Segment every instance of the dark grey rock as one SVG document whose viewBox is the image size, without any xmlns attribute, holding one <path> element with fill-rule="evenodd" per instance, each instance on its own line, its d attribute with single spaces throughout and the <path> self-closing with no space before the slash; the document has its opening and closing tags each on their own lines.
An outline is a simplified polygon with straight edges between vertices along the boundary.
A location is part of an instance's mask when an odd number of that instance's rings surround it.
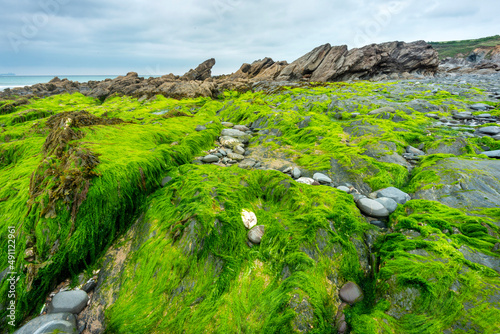
<svg viewBox="0 0 500 334">
<path fill-rule="evenodd" d="M 257 225 L 250 230 L 247 235 L 249 240 L 253 243 L 256 244 L 260 244 L 262 236 L 264 235 L 265 229 L 264 225 Z"/>
<path fill-rule="evenodd" d="M 363 293 L 361 289 L 356 283 L 349 281 L 340 289 L 339 294 L 340 298 L 345 302 L 351 305 L 363 299 Z"/>
<path fill-rule="evenodd" d="M 379 218 L 384 218 L 388 217 L 390 213 L 389 212 L 382 204 L 374 200 L 367 198 L 360 198 L 356 203 L 361 212 L 369 216 Z"/>
<path fill-rule="evenodd" d="M 163 187 L 172 180 L 172 177 L 168 176 L 166 177 L 164 177 L 161 182 L 161 186 Z"/>
<path fill-rule="evenodd" d="M 454 208 L 464 208 L 468 209 L 483 208 L 497 208 L 500 201 L 500 163 L 496 160 L 477 160 L 463 159 L 456 157 L 439 159 L 433 166 L 427 166 L 413 176 L 418 178 L 421 173 L 427 173 L 431 172 L 437 174 L 439 181 L 432 187 L 427 189 L 417 189 L 413 198 L 437 201 Z M 422 184 L 423 188 L 428 184 Z"/>
<path fill-rule="evenodd" d="M 74 315 L 66 312 L 67 313 L 58 313 L 43 315 L 35 318 L 27 323 L 16 331 L 15 330 L 14 334 L 45 334 L 52 333 L 55 329 L 63 330 L 62 334 L 63 333 L 77 333 L 76 320 Z"/>
<path fill-rule="evenodd" d="M 301 129 L 306 127 L 310 125 L 309 124 L 311 120 L 311 116 L 305 116 L 303 120 L 298 123 L 297 124 L 298 128 Z"/>
<path fill-rule="evenodd" d="M 479 153 L 482 154 L 483 154 L 489 157 L 489 158 L 493 158 L 500 159 L 500 150 L 496 150 L 492 151 L 486 151 Z"/>
<path fill-rule="evenodd" d="M 211 154 L 209 154 L 202 158 L 202 161 L 206 163 L 218 162 L 219 161 L 219 157 L 215 155 Z"/>
<path fill-rule="evenodd" d="M 318 182 L 323 184 L 326 183 L 330 183 L 333 181 L 329 177 L 321 173 L 316 173 L 313 175 L 313 179 Z"/>
<path fill-rule="evenodd" d="M 387 228 L 387 226 L 385 222 L 376 220 L 372 220 L 374 221 L 370 221 L 370 225 L 371 224 L 378 227 L 383 229 Z"/>
<path fill-rule="evenodd" d="M 483 265 L 494 270 L 500 274 L 500 258 L 493 256 L 488 255 L 478 251 L 472 249 L 465 245 L 462 245 L 458 250 L 464 255 L 465 259 L 475 263 Z"/>
<path fill-rule="evenodd" d="M 57 293 L 53 298 L 48 308 L 48 313 L 62 313 L 67 312 L 77 314 L 87 305 L 89 298 L 86 292 L 82 290 L 73 290 L 71 291 L 65 291 Z"/>
<path fill-rule="evenodd" d="M 406 193 L 394 187 L 387 187 L 389 188 L 382 189 L 376 192 L 377 193 L 376 198 L 385 197 L 391 198 L 395 201 L 400 204 L 404 204 L 409 200 L 412 198 Z"/>
<path fill-rule="evenodd" d="M 207 129 L 206 126 L 200 125 L 198 125 L 195 130 L 198 131 L 203 131 Z"/>
<path fill-rule="evenodd" d="M 88 293 L 92 291 L 97 285 L 97 282 L 92 278 L 91 278 L 83 285 L 82 290 Z"/>
<path fill-rule="evenodd" d="M 386 197 L 382 197 L 380 198 L 376 198 L 375 200 L 383 205 L 389 212 L 390 213 L 394 212 L 397 208 L 398 203 L 391 198 Z"/>
</svg>

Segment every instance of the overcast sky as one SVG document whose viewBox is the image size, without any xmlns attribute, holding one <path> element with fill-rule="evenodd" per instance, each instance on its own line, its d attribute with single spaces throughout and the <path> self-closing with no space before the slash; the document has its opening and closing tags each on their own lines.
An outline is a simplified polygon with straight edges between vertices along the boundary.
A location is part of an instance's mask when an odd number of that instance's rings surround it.
<svg viewBox="0 0 500 334">
<path fill-rule="evenodd" d="M 212 56 L 217 62 L 213 70 L 213 74 L 232 73 L 243 63 L 266 57 L 290 62 L 325 42 L 336 45 L 348 44 L 349 49 L 367 44 L 399 40 L 409 42 L 417 40 L 438 41 L 478 38 L 500 34 L 500 0 L 403 0 L 399 1 L 367 0 L 311 0 L 307 1 L 289 0 L 168 0 L 162 1 L 112 0 L 0 0 L 0 73 L 14 72 L 19 75 L 94 74 L 124 74 L 133 70 L 143 75 L 182 74 Z"/>
</svg>

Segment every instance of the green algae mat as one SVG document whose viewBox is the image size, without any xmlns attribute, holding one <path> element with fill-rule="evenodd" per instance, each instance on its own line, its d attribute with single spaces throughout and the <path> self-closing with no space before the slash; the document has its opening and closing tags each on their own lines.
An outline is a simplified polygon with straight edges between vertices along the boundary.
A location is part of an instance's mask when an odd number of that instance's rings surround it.
<svg viewBox="0 0 500 334">
<path fill-rule="evenodd" d="M 500 209 L 495 205 L 500 185 L 498 160 L 489 159 L 479 152 L 500 149 L 500 141 L 487 136 L 477 137 L 471 125 L 437 126 L 434 118 L 448 118 L 480 101 L 497 108 L 490 111 L 492 117 L 500 116 L 497 105 L 481 90 L 467 85 L 438 89 L 427 84 L 389 82 L 385 83 L 358 82 L 276 87 L 253 92 L 223 92 L 217 100 L 204 98 L 175 100 L 160 96 L 144 101 L 117 95 L 103 102 L 78 94 L 0 101 L 0 251 L 2 331 L 12 331 L 26 319 L 38 315 L 49 293 L 62 281 L 70 277 L 73 286 L 99 269 L 99 280 L 90 305 L 81 313 L 89 333 L 150 333 L 336 333 L 340 306 L 339 289 L 348 281 L 356 282 L 363 291 L 363 299 L 343 310 L 350 333 L 494 333 L 500 331 Z M 335 184 L 348 183 L 364 194 L 393 185 L 411 194 L 413 199 L 390 214 L 387 230 L 373 226 L 358 210 L 352 196 L 333 187 L 300 184 L 276 168 L 298 166 L 306 177 L 318 171 L 329 175 Z M 198 158 L 214 147 L 225 122 L 250 125 L 255 131 L 248 145 L 248 157 L 261 162 L 263 169 L 247 169 L 200 163 Z M 266 231 L 259 245 L 249 245 L 241 216 L 242 209 L 253 212 Z M 428 155 L 411 164 L 401 156 L 409 145 L 422 148 Z M 12 304 L 15 308 L 14 326 L 9 325 Z M 161 182 L 165 176 L 172 178 L 163 188 Z M 472 183 L 466 176 L 477 175 Z"/>
</svg>

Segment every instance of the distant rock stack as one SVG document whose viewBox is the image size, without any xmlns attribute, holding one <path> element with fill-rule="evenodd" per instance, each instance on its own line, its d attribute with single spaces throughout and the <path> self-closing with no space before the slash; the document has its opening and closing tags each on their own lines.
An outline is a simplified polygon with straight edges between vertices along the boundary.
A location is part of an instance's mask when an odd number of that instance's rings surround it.
<svg viewBox="0 0 500 334">
<path fill-rule="evenodd" d="M 170 74 L 159 77 L 141 78 L 133 71 L 124 76 L 102 81 L 91 81 L 82 83 L 55 78 L 50 82 L 21 88 L 7 89 L 0 93 L 0 98 L 14 95 L 27 97 L 34 96 L 44 97 L 58 94 L 79 92 L 87 96 L 98 98 L 103 101 L 114 94 L 133 96 L 144 100 L 159 94 L 171 98 L 215 97 L 223 91 L 232 90 L 243 92 L 253 89 L 255 82 L 285 82 L 304 81 L 321 82 L 359 80 L 407 79 L 416 76 L 435 75 L 439 64 L 438 53 L 423 40 L 411 43 L 397 42 L 373 44 L 360 48 L 348 50 L 347 46 L 332 46 L 328 44 L 321 45 L 289 64 L 285 61 L 273 61 L 270 57 L 255 61 L 251 64 L 244 63 L 237 72 L 218 78 L 211 77 L 211 70 L 215 63 L 215 58 L 208 59 L 182 76 Z"/>
</svg>

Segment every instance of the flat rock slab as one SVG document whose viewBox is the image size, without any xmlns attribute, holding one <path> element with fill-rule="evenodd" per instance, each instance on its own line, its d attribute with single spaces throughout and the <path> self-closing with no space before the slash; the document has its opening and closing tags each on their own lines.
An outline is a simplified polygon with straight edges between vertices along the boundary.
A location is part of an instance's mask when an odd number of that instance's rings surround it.
<svg viewBox="0 0 500 334">
<path fill-rule="evenodd" d="M 262 236 L 264 235 L 265 229 L 264 225 L 257 225 L 249 231 L 247 235 L 249 240 L 253 243 L 256 244 L 260 244 Z"/>
<path fill-rule="evenodd" d="M 500 159 L 500 150 L 497 150 L 493 151 L 485 151 L 480 153 L 483 154 L 491 158 L 493 158 Z"/>
<path fill-rule="evenodd" d="M 488 127 L 483 127 L 478 129 L 478 132 L 493 136 L 499 134 L 500 134 L 500 127 L 498 126 L 486 126 Z"/>
<path fill-rule="evenodd" d="M 340 290 L 339 295 L 342 300 L 347 303 L 351 305 L 363 299 L 363 293 L 361 289 L 356 283 L 352 282 L 347 282 Z"/>
<path fill-rule="evenodd" d="M 494 109 L 491 106 L 483 103 L 479 103 L 477 104 L 471 105 L 471 109 L 479 111 L 486 111 L 490 109 Z"/>
<path fill-rule="evenodd" d="M 472 119 L 473 117 L 472 113 L 470 112 L 460 112 L 452 116 L 455 119 Z"/>
<path fill-rule="evenodd" d="M 40 316 L 35 318 L 27 323 L 16 331 L 15 330 L 14 334 L 45 334 L 52 333 L 56 330 L 59 330 L 59 333 L 71 333 L 73 334 L 78 332 L 77 329 L 75 316 L 70 313 L 66 312 L 64 313 L 54 313 Z"/>
<path fill-rule="evenodd" d="M 313 175 L 313 179 L 318 182 L 322 184 L 329 183 L 333 182 L 332 181 L 331 178 L 330 178 L 324 174 L 320 173 L 316 173 Z"/>
<path fill-rule="evenodd" d="M 361 199 L 357 201 L 357 205 L 361 212 L 369 216 L 379 218 L 384 218 L 388 217 L 390 213 L 389 212 L 385 207 L 384 205 L 375 200 L 374 200 L 367 198 L 361 198 Z"/>
<path fill-rule="evenodd" d="M 77 314 L 82 311 L 87 304 L 89 298 L 86 292 L 82 290 L 73 290 L 71 291 L 65 291 L 57 293 L 53 298 L 50 304 L 48 309 L 48 313 L 62 313 L 67 312 Z"/>
<path fill-rule="evenodd" d="M 397 188 L 393 187 L 387 187 L 389 188 L 382 189 L 378 191 L 377 192 L 377 198 L 385 197 L 393 199 L 395 201 L 400 204 L 404 204 L 412 198 L 406 193 Z"/>
</svg>

